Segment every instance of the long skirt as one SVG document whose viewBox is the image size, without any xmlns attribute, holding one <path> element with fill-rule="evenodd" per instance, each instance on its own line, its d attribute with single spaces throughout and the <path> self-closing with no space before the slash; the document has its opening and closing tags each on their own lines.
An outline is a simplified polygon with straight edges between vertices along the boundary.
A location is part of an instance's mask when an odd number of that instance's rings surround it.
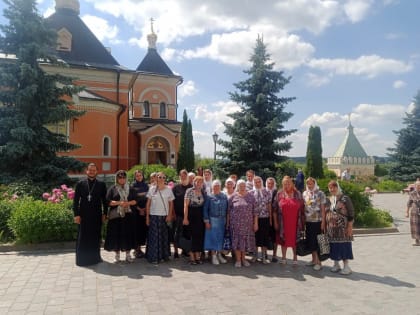
<svg viewBox="0 0 420 315">
<path fill-rule="evenodd" d="M 105 240 L 104 249 L 108 251 L 128 251 L 137 247 L 135 236 L 135 228 L 134 215 L 131 213 L 127 213 L 124 218 L 116 218 L 108 221 L 107 226 L 106 236 Z"/>
<path fill-rule="evenodd" d="M 150 220 L 146 250 L 146 257 L 149 262 L 153 263 L 157 263 L 163 260 L 168 260 L 170 255 L 168 237 L 168 228 L 166 222 L 166 216 L 162 216 L 150 215 Z"/>
<path fill-rule="evenodd" d="M 146 245 L 147 236 L 148 232 L 148 228 L 146 224 L 146 216 L 144 215 L 140 215 L 139 213 L 135 213 L 137 214 L 134 214 L 135 220 L 135 237 L 137 246 L 141 246 Z"/>
<path fill-rule="evenodd" d="M 412 239 L 419 240 L 420 240 L 420 216 L 417 211 L 411 210 L 410 213 L 410 225 L 411 235 Z"/>
<path fill-rule="evenodd" d="M 225 221 L 226 221 L 224 217 L 210 217 L 210 222 L 211 228 L 205 230 L 204 246 L 204 250 L 219 251 L 221 251 L 223 246 L 225 227 Z"/>
<path fill-rule="evenodd" d="M 353 259 L 352 244 L 352 242 L 330 242 L 330 259 L 335 261 Z"/>
<path fill-rule="evenodd" d="M 317 237 L 318 234 L 321 234 L 321 222 L 306 222 L 306 243 L 307 249 L 311 251 L 312 252 L 317 251 L 319 248 Z"/>
<path fill-rule="evenodd" d="M 174 222 L 174 246 L 178 248 L 180 248 L 179 243 L 180 238 L 182 234 L 183 228 L 183 217 L 177 216 L 175 221 Z"/>
<path fill-rule="evenodd" d="M 202 207 L 189 207 L 188 217 L 189 221 L 189 225 L 188 227 L 190 230 L 192 240 L 191 251 L 194 252 L 202 252 L 204 243 L 204 231 L 203 212 Z"/>
<path fill-rule="evenodd" d="M 270 225 L 269 218 L 259 218 L 258 221 L 258 229 L 256 233 L 255 234 L 256 246 L 259 247 L 268 247 L 268 246 L 270 242 Z"/>
</svg>

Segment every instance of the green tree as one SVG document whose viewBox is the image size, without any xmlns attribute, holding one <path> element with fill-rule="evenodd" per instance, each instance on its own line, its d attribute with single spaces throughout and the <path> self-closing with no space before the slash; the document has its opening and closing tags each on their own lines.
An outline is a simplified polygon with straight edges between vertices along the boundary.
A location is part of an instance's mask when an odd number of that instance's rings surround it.
<svg viewBox="0 0 420 315">
<path fill-rule="evenodd" d="M 306 158 L 306 173 L 305 171 L 307 177 L 313 177 L 317 179 L 324 177 L 323 171 L 322 148 L 321 135 L 321 131 L 319 126 L 311 126 L 309 130 L 307 147 Z"/>
<path fill-rule="evenodd" d="M 191 171 L 192 170 L 194 169 L 195 163 L 194 144 L 192 124 L 190 119 L 188 120 L 187 137 L 187 160 L 186 169 Z"/>
<path fill-rule="evenodd" d="M 194 170 L 194 146 L 191 121 L 188 117 L 185 109 L 183 115 L 183 119 L 181 129 L 180 142 L 180 146 L 178 154 L 177 167 L 178 173 L 181 169 Z"/>
<path fill-rule="evenodd" d="M 396 147 L 388 149 L 390 152 L 390 157 L 394 159 L 395 164 L 390 170 L 390 176 L 392 179 L 404 181 L 413 181 L 420 177 L 420 92 L 419 90 L 413 101 L 413 108 L 411 112 L 407 113 L 405 118 L 403 119 L 403 123 L 406 127 L 394 132 L 397 136 Z"/>
<path fill-rule="evenodd" d="M 54 126 L 84 114 L 69 108 L 70 103 L 63 99 L 79 92 L 81 88 L 72 86 L 72 79 L 58 74 L 47 74 L 42 68 L 43 63 L 59 67 L 59 63 L 53 53 L 56 45 L 56 35 L 54 31 L 48 28 L 44 20 L 37 12 L 35 0 L 3 0 L 8 6 L 4 11 L 5 18 L 9 20 L 9 25 L 0 25 L 0 52 L 4 53 L 7 57 L 0 61 L 0 110 L 0 182 L 7 183 L 21 181 L 29 182 L 40 186 L 49 187 L 64 183 L 69 182 L 68 171 L 82 170 L 84 164 L 72 158 L 56 156 L 58 152 L 70 151 L 78 147 L 68 142 L 65 135 L 53 132 L 46 126 Z"/>
<path fill-rule="evenodd" d="M 288 141 L 279 142 L 297 130 L 286 130 L 283 125 L 292 117 L 292 113 L 284 111 L 286 105 L 296 98 L 293 97 L 279 97 L 278 94 L 292 78 L 285 78 L 282 71 L 273 71 L 274 67 L 262 38 L 258 37 L 254 51 L 250 59 L 252 66 L 243 72 L 248 75 L 247 79 L 235 84 L 237 91 L 230 93 L 230 99 L 240 105 L 240 111 L 227 115 L 233 119 L 233 123 L 224 123 L 226 134 L 231 140 L 219 140 L 218 143 L 226 149 L 216 153 L 225 159 L 220 165 L 226 171 L 230 173 L 242 174 L 250 168 L 256 171 L 258 175 L 265 177 L 273 175 L 275 163 L 286 160 L 282 153 L 289 151 L 292 143 Z"/>
<path fill-rule="evenodd" d="M 186 153 L 187 145 L 187 135 L 188 121 L 188 117 L 186 111 L 187 110 L 184 110 L 183 115 L 183 119 L 181 127 L 180 140 L 180 145 L 178 154 L 177 165 L 177 171 L 179 172 L 181 169 L 186 168 L 186 161 L 187 151 Z"/>
</svg>

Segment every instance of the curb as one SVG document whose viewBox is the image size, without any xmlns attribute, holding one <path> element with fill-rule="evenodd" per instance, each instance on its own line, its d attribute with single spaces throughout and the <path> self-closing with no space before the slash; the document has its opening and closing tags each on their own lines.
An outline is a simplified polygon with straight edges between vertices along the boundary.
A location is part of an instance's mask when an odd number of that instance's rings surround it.
<svg viewBox="0 0 420 315">
<path fill-rule="evenodd" d="M 395 233 L 399 233 L 399 231 L 397 227 L 393 226 L 392 227 L 378 228 L 356 228 L 353 230 L 353 234 L 356 235 L 361 235 L 378 234 Z"/>
<path fill-rule="evenodd" d="M 0 244 L 0 253 L 15 252 L 27 252 L 42 251 L 46 252 L 57 251 L 74 251 L 76 247 L 76 241 L 72 241 L 70 242 L 52 242 L 48 243 L 30 244 L 13 244 L 15 243 Z"/>
</svg>

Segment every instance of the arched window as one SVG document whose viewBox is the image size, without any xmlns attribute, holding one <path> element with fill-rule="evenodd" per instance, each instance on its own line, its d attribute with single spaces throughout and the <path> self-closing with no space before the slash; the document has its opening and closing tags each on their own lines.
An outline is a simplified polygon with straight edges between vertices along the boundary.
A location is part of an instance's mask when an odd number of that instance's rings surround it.
<svg viewBox="0 0 420 315">
<path fill-rule="evenodd" d="M 105 136 L 103 139 L 103 156 L 110 156 L 111 148 L 111 141 L 109 137 Z"/>
<path fill-rule="evenodd" d="M 150 106 L 149 101 L 144 101 L 143 106 L 143 116 L 146 117 L 150 117 Z"/>
<path fill-rule="evenodd" d="M 160 105 L 160 118 L 166 118 L 166 104 L 163 102 L 161 102 Z"/>
</svg>

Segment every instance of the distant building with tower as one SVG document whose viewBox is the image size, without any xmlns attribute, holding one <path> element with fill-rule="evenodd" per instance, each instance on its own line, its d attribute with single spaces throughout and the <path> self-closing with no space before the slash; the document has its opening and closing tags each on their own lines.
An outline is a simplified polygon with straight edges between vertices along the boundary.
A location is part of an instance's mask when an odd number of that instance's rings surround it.
<svg viewBox="0 0 420 315">
<path fill-rule="evenodd" d="M 351 177 L 374 175 L 375 162 L 373 156 L 368 156 L 354 133 L 354 128 L 351 123 L 349 114 L 349 124 L 347 128 L 347 133 L 343 141 L 333 156 L 328 158 L 327 165 L 329 170 L 334 171 L 339 178 L 348 179 Z"/>
</svg>

